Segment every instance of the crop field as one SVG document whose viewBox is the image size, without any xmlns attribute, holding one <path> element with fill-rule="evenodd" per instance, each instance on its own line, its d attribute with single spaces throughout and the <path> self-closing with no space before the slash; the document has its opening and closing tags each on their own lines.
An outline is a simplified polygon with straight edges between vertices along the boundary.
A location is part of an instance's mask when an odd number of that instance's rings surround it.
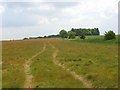
<svg viewBox="0 0 120 90">
<path fill-rule="evenodd" d="M 21 40 L 7 41 L 3 41 L 2 44 L 2 87 L 5 88 L 117 88 L 118 86 L 118 48 L 117 41 L 112 41 L 105 43 L 100 41 L 100 43 L 95 41 L 94 42 L 86 41 L 91 39 L 87 38 L 85 42 L 78 39 L 74 40 L 61 39 L 55 38 L 47 38 L 45 39 Z"/>
</svg>

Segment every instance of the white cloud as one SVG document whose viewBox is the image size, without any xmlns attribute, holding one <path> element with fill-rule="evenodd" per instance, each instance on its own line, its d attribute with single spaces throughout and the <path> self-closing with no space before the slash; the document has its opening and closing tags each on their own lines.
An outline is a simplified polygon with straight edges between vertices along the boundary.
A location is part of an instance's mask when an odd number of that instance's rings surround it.
<svg viewBox="0 0 120 90">
<path fill-rule="evenodd" d="M 118 5 L 118 0 L 114 1 L 116 0 L 108 0 L 110 1 L 106 0 L 83 0 L 80 2 L 81 3 L 76 6 L 69 8 L 70 7 L 66 8 L 65 7 L 62 11 L 62 14 L 65 15 L 66 13 L 66 17 L 68 15 L 75 15 L 87 13 L 95 13 L 93 12 L 98 13 L 102 13 L 103 16 L 103 13 L 107 12 L 105 11 L 113 13 L 114 15 L 114 13 L 118 13 L 118 9 L 117 11 Z"/>
<path fill-rule="evenodd" d="M 61 15 L 63 15 L 63 17 L 67 17 L 67 18 L 69 17 L 70 22 L 78 24 L 76 23 L 85 23 L 83 24 L 87 23 L 88 25 L 92 24 L 99 25 L 97 24 L 103 23 L 104 20 L 107 20 L 115 16 L 116 14 L 117 16 L 118 10 L 117 11 L 118 5 L 117 7 L 118 3 L 117 0 L 116 1 L 114 0 L 108 0 L 110 1 L 106 0 L 82 0 L 79 4 L 73 7 L 69 8 L 70 7 L 66 8 L 63 8 L 61 11 Z M 88 23 L 89 21 L 89 24 Z"/>
<path fill-rule="evenodd" d="M 56 9 L 48 4 L 42 3 L 35 3 L 35 2 L 31 4 L 32 6 L 25 9 L 27 11 L 31 11 L 29 12 L 34 11 L 39 11 L 37 12 L 42 11 L 54 11 L 52 10 Z"/>
<path fill-rule="evenodd" d="M 81 11 L 75 8 L 77 7 L 72 7 L 74 8 L 64 8 L 61 10 L 61 14 L 64 16 L 69 16 L 78 15 L 80 12 Z"/>
<path fill-rule="evenodd" d="M 51 5 L 47 3 L 39 2 L 27 2 L 29 3 L 25 2 L 26 3 L 23 2 L 19 3 L 13 2 L 11 3 L 6 3 L 8 4 L 7 9 L 8 10 L 10 10 L 14 13 L 25 13 L 36 14 L 49 13 L 56 10 L 56 8 Z"/>
<path fill-rule="evenodd" d="M 4 13 L 5 11 L 5 7 L 2 5 L 0 5 L 0 14 Z"/>
<path fill-rule="evenodd" d="M 55 23 L 56 22 L 59 20 L 57 17 L 55 17 L 51 19 L 51 22 Z"/>
<path fill-rule="evenodd" d="M 14 9 L 13 12 L 17 14 L 18 13 L 22 13 L 24 9 L 20 7 L 18 7 Z"/>
<path fill-rule="evenodd" d="M 38 25 L 48 25 L 56 23 L 59 19 L 55 17 L 52 17 L 50 18 L 46 16 L 35 15 L 35 17 L 34 17 L 38 23 Z"/>
<path fill-rule="evenodd" d="M 71 23 L 81 23 L 79 22 L 83 23 L 88 17 L 87 16 L 79 15 L 79 17 L 75 17 L 71 19 L 70 20 Z"/>
<path fill-rule="evenodd" d="M 45 25 L 48 24 L 46 25 L 50 24 L 50 20 L 46 17 L 42 16 L 40 16 L 36 19 L 38 19 L 38 25 L 42 25 L 41 24 Z"/>
<path fill-rule="evenodd" d="M 55 9 L 54 7 L 50 6 L 47 4 L 43 4 L 41 5 L 36 9 L 40 10 L 51 11 Z"/>
</svg>

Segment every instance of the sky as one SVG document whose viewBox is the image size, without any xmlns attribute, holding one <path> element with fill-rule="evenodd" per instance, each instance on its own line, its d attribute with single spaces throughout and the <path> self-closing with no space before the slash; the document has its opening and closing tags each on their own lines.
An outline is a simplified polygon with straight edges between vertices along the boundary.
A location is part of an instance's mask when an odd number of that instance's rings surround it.
<svg viewBox="0 0 120 90">
<path fill-rule="evenodd" d="M 21 39 L 25 37 L 50 35 L 53 34 L 58 34 L 60 30 L 64 29 L 67 31 L 71 30 L 71 28 L 99 28 L 101 36 L 102 35 L 106 32 L 105 31 L 113 30 L 117 35 L 118 31 L 118 1 L 120 0 L 59 0 L 61 1 L 53 0 L 28 0 L 30 1 L 24 0 L 9 0 L 9 2 L 6 0 L 0 0 L 0 40 L 10 40 Z"/>
</svg>

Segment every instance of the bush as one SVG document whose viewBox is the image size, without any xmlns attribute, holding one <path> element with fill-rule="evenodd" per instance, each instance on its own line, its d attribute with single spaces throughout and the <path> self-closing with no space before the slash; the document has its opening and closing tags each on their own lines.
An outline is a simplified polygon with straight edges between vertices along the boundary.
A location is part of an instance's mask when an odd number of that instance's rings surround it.
<svg viewBox="0 0 120 90">
<path fill-rule="evenodd" d="M 30 38 L 25 38 L 22 40 L 28 40 Z"/>
<path fill-rule="evenodd" d="M 82 39 L 85 39 L 85 35 L 83 35 L 79 37 Z"/>
<path fill-rule="evenodd" d="M 67 38 L 68 36 L 67 31 L 63 30 L 62 29 L 59 33 L 60 37 L 63 38 Z"/>
<path fill-rule="evenodd" d="M 71 31 L 68 31 L 68 38 L 70 39 L 74 39 L 75 37 L 75 32 Z"/>
<path fill-rule="evenodd" d="M 105 38 L 104 36 L 105 40 L 111 40 L 116 38 L 115 35 L 116 34 L 112 31 L 107 31 L 109 32 L 105 32 Z"/>
</svg>

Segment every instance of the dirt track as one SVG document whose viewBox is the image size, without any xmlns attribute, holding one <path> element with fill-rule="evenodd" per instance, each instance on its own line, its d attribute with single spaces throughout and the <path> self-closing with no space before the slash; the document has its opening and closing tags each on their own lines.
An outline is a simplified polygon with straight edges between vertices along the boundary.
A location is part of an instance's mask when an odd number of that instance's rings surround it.
<svg viewBox="0 0 120 90">
<path fill-rule="evenodd" d="M 52 55 L 53 60 L 52 58 L 53 63 L 62 68 L 68 73 L 69 73 L 76 79 L 83 83 L 84 86 L 88 88 L 92 88 L 92 83 L 84 78 L 84 77 L 79 75 L 75 72 L 70 70 L 70 69 L 65 67 L 63 63 L 62 65 L 56 58 L 57 55 L 59 51 L 52 43 L 48 42 L 48 45 L 52 46 L 50 47 L 53 48 L 54 51 Z M 41 51 L 37 53 L 27 60 L 26 61 L 24 65 L 25 79 L 24 88 L 33 88 L 32 79 L 33 77 L 31 73 L 30 67 L 32 63 L 32 60 L 37 56 L 44 52 L 46 49 L 46 44 L 45 42 L 42 50 L 43 51 Z"/>
<path fill-rule="evenodd" d="M 27 60 L 26 61 L 24 65 L 24 68 L 25 72 L 24 70 L 25 74 L 25 79 L 24 88 L 33 88 L 32 83 L 32 79 L 33 77 L 31 73 L 30 67 L 32 63 L 32 60 L 37 56 L 44 52 L 46 49 L 46 44 L 45 42 L 42 50 L 43 51 L 41 51 L 37 53 Z"/>
<path fill-rule="evenodd" d="M 92 83 L 83 77 L 79 75 L 75 72 L 70 70 L 70 69 L 65 67 L 63 63 L 62 65 L 59 61 L 57 61 L 56 57 L 59 51 L 54 45 L 49 42 L 48 41 L 49 44 L 54 50 L 52 57 L 53 57 L 53 63 L 59 66 L 65 70 L 69 73 L 76 79 L 83 83 L 83 85 L 87 87 L 88 88 L 92 88 Z"/>
</svg>

